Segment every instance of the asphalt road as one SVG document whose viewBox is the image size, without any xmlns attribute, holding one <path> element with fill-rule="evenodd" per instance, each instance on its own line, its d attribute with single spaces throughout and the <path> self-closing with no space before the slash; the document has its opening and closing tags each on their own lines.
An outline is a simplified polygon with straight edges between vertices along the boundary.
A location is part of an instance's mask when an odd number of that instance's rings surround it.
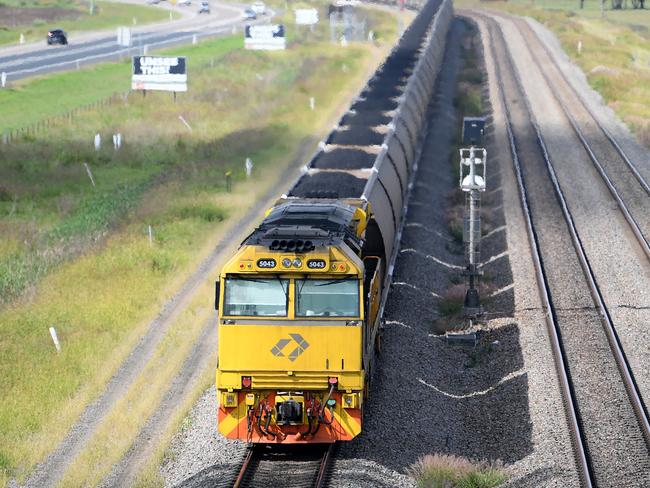
<svg viewBox="0 0 650 488">
<path fill-rule="evenodd" d="M 74 34 L 69 36 L 69 44 L 65 46 L 47 46 L 45 42 L 41 45 L 29 46 L 26 51 L 16 53 L 9 50 L 0 50 L 0 72 L 6 72 L 8 84 L 13 80 L 59 71 L 72 70 L 94 63 L 119 60 L 134 55 L 145 54 L 153 49 L 191 43 L 195 38 L 214 37 L 232 32 L 232 27 L 242 23 L 242 11 L 244 7 L 211 3 L 211 14 L 195 15 L 180 21 L 140 28 L 132 33 L 132 47 L 124 47 L 117 44 L 117 36 L 113 31 L 84 36 L 76 42 Z M 188 8 L 194 13 L 198 10 L 198 3 L 194 4 Z"/>
</svg>

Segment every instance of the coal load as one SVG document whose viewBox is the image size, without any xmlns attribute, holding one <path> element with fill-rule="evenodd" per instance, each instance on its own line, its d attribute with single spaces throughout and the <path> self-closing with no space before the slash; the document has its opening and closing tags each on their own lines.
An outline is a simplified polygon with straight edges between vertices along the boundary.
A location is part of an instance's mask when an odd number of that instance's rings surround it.
<svg viewBox="0 0 650 488">
<path fill-rule="evenodd" d="M 371 145 L 382 145 L 385 134 L 381 134 L 368 127 L 350 127 L 349 129 L 343 130 L 337 130 L 332 132 L 326 141 L 327 144 L 364 146 Z"/>
<path fill-rule="evenodd" d="M 392 116 L 387 115 L 382 111 L 376 111 L 369 110 L 361 112 L 348 112 L 341 120 L 341 125 L 348 126 L 366 126 L 370 127 L 382 125 L 386 125 L 391 122 Z"/>
<path fill-rule="evenodd" d="M 397 100 L 392 99 L 380 98 L 373 97 L 371 98 L 357 101 L 352 105 L 351 109 L 357 111 L 371 110 L 372 111 L 390 111 L 394 110 L 398 107 L 399 103 Z"/>
<path fill-rule="evenodd" d="M 313 174 L 307 174 L 302 177 L 291 191 L 289 196 L 304 198 L 360 198 L 363 193 L 367 180 L 342 172 L 322 172 Z"/>
<path fill-rule="evenodd" d="M 342 149 L 336 149 L 328 152 L 321 152 L 315 157 L 310 166 L 311 168 L 320 169 L 328 169 L 351 170 L 357 169 L 372 168 L 377 156 L 376 154 L 370 154 L 362 150 Z"/>
</svg>

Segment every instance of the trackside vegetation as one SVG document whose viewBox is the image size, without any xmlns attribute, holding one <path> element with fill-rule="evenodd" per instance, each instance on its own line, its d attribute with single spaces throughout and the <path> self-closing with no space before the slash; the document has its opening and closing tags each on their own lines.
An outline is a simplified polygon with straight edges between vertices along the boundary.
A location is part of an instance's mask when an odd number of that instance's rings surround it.
<svg viewBox="0 0 650 488">
<path fill-rule="evenodd" d="M 430 454 L 422 457 L 410 467 L 409 472 L 415 479 L 419 488 L 494 488 L 505 482 L 507 477 L 502 468 L 501 463 L 484 461 L 475 462 L 459 456 L 443 454 Z"/>
<path fill-rule="evenodd" d="M 170 93 L 131 93 L 117 104 L 84 113 L 50 128 L 45 134 L 0 147 L 0 365 L 3 400 L 0 404 L 0 487 L 13 477 L 22 482 L 37 463 L 50 452 L 90 401 L 96 398 L 160 308 L 224 234 L 265 191 L 275 186 L 279 192 L 290 183 L 277 178 L 299 153 L 303 160 L 346 102 L 390 44 L 350 44 L 346 49 L 331 46 L 325 25 L 315 32 L 296 34 L 285 52 L 255 52 L 242 50 L 242 37 L 236 36 L 168 51 L 189 58 L 189 92 L 174 99 Z M 170 328 L 146 370 L 92 438 L 89 447 L 65 474 L 64 486 L 96 486 L 125 451 L 156 406 L 209 316 L 209 282 Z M 80 94 L 88 89 L 97 99 L 111 93 L 102 78 L 129 80 L 129 64 L 117 63 L 22 83 L 8 94 L 0 93 L 0 104 L 14 110 L 22 105 L 32 120 L 57 113 L 62 76 Z M 378 39 L 395 39 L 397 24 L 387 13 L 368 12 L 369 19 Z M 63 350 L 57 355 L 48 332 L 55 325 Z M 248 156 L 255 163 L 251 179 L 245 177 L 244 162 Z M 118 151 L 112 147 L 112 134 L 122 133 L 123 145 Z M 231 171 L 234 182 L 231 194 L 226 191 L 225 173 Z M 102 148 L 95 152 L 92 139 L 97 132 L 102 136 Z M 309 97 L 316 97 L 316 110 L 310 110 Z M 39 94 L 38 102 L 31 101 L 32 89 Z"/>
</svg>

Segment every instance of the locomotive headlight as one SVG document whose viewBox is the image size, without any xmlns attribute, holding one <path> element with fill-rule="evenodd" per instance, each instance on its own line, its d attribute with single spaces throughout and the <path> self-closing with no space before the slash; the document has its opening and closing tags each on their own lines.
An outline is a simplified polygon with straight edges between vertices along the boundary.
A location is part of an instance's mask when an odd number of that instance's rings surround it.
<svg viewBox="0 0 650 488">
<path fill-rule="evenodd" d="M 293 266 L 297 268 L 300 268 L 302 266 L 302 262 L 301 259 L 297 258 L 293 260 Z"/>
<path fill-rule="evenodd" d="M 283 267 L 288 268 L 291 266 L 291 260 L 288 258 L 284 258 L 282 261 L 282 263 Z"/>
</svg>

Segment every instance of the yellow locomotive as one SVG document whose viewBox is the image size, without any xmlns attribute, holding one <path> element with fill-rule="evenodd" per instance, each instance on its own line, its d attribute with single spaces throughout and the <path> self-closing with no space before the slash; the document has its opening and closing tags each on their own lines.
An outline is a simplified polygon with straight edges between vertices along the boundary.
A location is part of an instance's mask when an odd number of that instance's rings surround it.
<svg viewBox="0 0 650 488">
<path fill-rule="evenodd" d="M 444 50 L 445 39 L 452 12 L 450 0 L 432 0 L 426 4 L 340 122 L 308 164 L 306 170 L 225 265 L 216 284 L 219 336 L 216 380 L 219 430 L 224 437 L 259 443 L 328 443 L 352 439 L 361 432 L 363 412 L 382 314 L 405 215 L 405 202 L 412 186 L 416 167 L 418 138 L 425 124 L 427 107 Z"/>
<path fill-rule="evenodd" d="M 259 442 L 328 442 L 353 439 L 360 431 L 366 379 L 378 325 L 377 317 L 381 276 L 380 256 L 361 256 L 368 214 L 367 202 L 302 201 L 277 204 L 224 268 L 220 281 L 219 326 L 219 361 L 217 380 L 220 395 L 219 431 L 227 437 Z M 364 289 L 372 290 L 368 297 Z"/>
</svg>

